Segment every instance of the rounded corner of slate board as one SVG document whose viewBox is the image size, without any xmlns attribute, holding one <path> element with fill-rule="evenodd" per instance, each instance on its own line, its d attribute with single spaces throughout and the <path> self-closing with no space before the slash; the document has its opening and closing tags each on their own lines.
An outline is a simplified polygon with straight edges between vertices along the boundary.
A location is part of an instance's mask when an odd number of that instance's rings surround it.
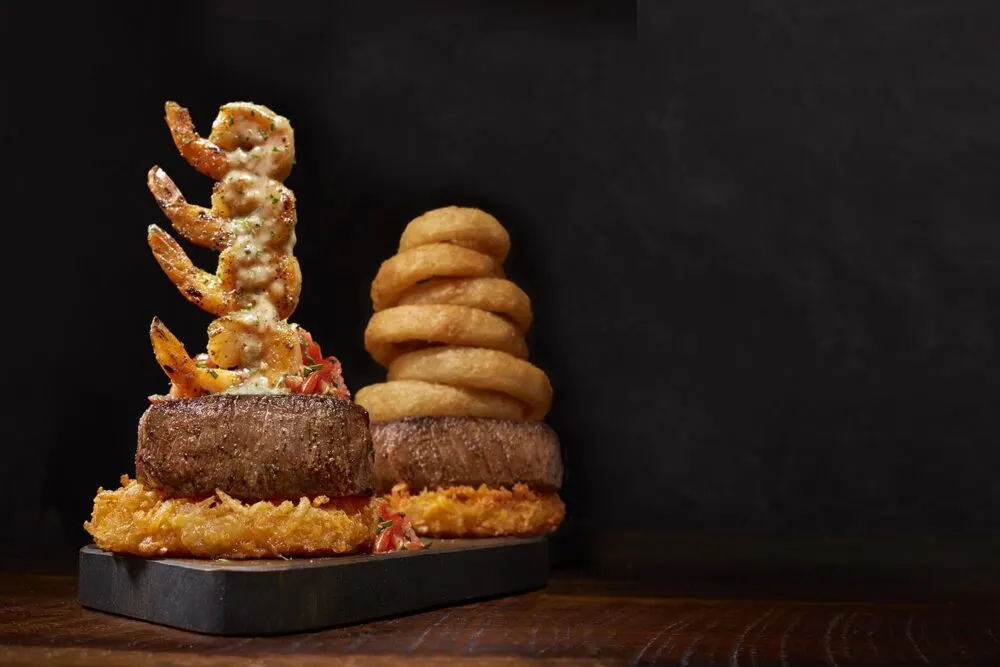
<svg viewBox="0 0 1000 667">
<path fill-rule="evenodd" d="M 464 540 L 435 540 L 430 549 L 376 556 L 368 555 L 309 559 L 234 561 L 183 559 L 150 559 L 110 553 L 91 545 L 80 548 L 78 600 L 84 607 L 192 631 L 222 635 L 252 635 L 294 633 L 350 624 L 537 589 L 546 586 L 549 569 L 548 541 L 545 536 L 526 538 L 488 538 Z"/>
</svg>

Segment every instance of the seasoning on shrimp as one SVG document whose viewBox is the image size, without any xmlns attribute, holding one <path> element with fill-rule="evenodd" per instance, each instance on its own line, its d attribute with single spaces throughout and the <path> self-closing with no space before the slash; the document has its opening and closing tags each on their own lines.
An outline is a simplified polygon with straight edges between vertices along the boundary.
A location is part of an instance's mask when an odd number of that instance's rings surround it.
<svg viewBox="0 0 1000 667">
<path fill-rule="evenodd" d="M 289 121 L 263 106 L 245 102 L 222 105 L 207 139 L 197 134 L 189 112 L 173 102 L 166 103 L 166 121 L 178 151 L 197 170 L 215 180 L 210 209 L 189 203 L 169 176 L 155 165 L 148 174 L 148 188 L 176 231 L 193 244 L 221 252 L 215 274 L 197 268 L 171 234 L 151 224 L 146 238 L 159 265 L 186 299 L 218 318 L 209 325 L 206 362 L 198 364 L 159 319 L 154 319 L 149 333 L 157 360 L 172 382 L 169 398 L 191 397 L 220 392 L 289 391 L 306 372 L 300 345 L 300 328 L 287 320 L 298 305 L 302 278 L 298 262 L 294 256 L 296 212 L 294 193 L 283 184 L 294 164 L 294 135 Z M 343 384 L 332 378 L 314 393 L 338 393 Z"/>
</svg>

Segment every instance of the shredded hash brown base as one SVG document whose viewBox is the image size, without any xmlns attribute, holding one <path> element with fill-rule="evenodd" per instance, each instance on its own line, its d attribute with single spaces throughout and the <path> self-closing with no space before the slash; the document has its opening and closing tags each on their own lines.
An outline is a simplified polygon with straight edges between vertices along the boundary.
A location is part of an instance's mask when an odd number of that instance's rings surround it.
<svg viewBox="0 0 1000 667">
<path fill-rule="evenodd" d="M 408 518 L 417 534 L 439 538 L 513 536 L 530 536 L 554 531 L 565 517 L 565 506 L 556 493 L 537 493 L 524 484 L 515 484 L 513 489 L 463 486 L 445 487 L 411 494 L 406 484 L 395 484 L 390 494 L 386 496 L 390 511 L 402 513 Z"/>
<path fill-rule="evenodd" d="M 302 498 L 296 503 L 291 501 L 243 503 L 220 491 L 204 499 L 166 498 L 159 491 L 148 489 L 138 482 L 122 475 L 120 488 L 113 490 L 98 489 L 91 520 L 84 523 L 84 528 L 92 535 L 97 546 L 110 551 L 148 557 L 248 558 L 339 555 L 358 552 L 369 549 L 379 519 L 378 508 L 381 498 Z"/>
</svg>

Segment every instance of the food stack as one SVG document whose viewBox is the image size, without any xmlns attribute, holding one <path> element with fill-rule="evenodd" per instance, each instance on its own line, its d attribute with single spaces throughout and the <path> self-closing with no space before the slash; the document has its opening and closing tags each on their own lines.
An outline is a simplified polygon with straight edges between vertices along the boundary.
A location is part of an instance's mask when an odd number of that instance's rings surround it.
<svg viewBox="0 0 1000 667">
<path fill-rule="evenodd" d="M 370 288 L 374 312 L 365 333 L 365 348 L 388 372 L 387 381 L 358 390 L 355 401 L 369 411 L 375 452 L 375 484 L 377 493 L 387 493 L 390 510 L 405 514 L 418 534 L 439 537 L 476 537 L 541 534 L 556 529 L 566 512 L 558 493 L 563 473 L 558 436 L 543 422 L 552 402 L 552 388 L 545 373 L 529 362 L 525 335 L 532 323 L 531 299 L 515 284 L 505 278 L 503 263 L 511 247 L 508 233 L 494 217 L 478 209 L 451 206 L 426 212 L 409 223 L 401 236 L 398 254 L 383 262 Z"/>
<path fill-rule="evenodd" d="M 287 119 L 260 105 L 240 101 L 222 106 L 207 139 L 197 135 L 188 110 L 168 101 L 165 118 L 179 152 L 194 168 L 215 180 L 211 209 L 188 203 L 172 180 L 157 166 L 148 173 L 148 186 L 172 226 L 190 242 L 221 252 L 215 274 L 197 268 L 172 236 L 154 224 L 148 228 L 148 243 L 158 263 L 185 298 L 217 318 L 209 325 L 207 352 L 192 357 L 160 320 L 154 319 L 149 333 L 156 359 L 170 380 L 170 392 L 154 397 L 139 424 L 135 481 L 123 476 L 119 490 L 98 490 L 91 520 L 84 525 L 101 549 L 142 556 L 179 556 L 241 558 L 337 555 L 371 550 L 418 549 L 422 546 L 403 521 L 384 512 L 384 501 L 373 497 L 373 454 L 366 412 L 351 401 L 337 359 L 324 356 L 307 331 L 287 320 L 298 304 L 302 277 L 294 254 L 296 214 L 294 193 L 283 184 L 294 164 L 293 130 Z"/>
</svg>

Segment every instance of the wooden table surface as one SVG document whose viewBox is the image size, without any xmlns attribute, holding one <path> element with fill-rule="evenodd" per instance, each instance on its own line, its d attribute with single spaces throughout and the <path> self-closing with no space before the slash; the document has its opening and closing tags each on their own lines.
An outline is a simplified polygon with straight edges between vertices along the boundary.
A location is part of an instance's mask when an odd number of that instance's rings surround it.
<svg viewBox="0 0 1000 667">
<path fill-rule="evenodd" d="M 399 664 L 401 657 L 414 664 L 606 664 L 657 663 L 691 665 L 1000 665 L 1000 624 L 996 606 L 988 600 L 962 603 L 945 600 L 924 603 L 820 602 L 750 599 L 695 599 L 650 596 L 638 588 L 558 575 L 543 591 L 315 633 L 279 637 L 227 638 L 199 635 L 81 609 L 75 601 L 75 578 L 68 575 L 0 574 L 0 664 L 7 665 L 241 665 Z"/>
</svg>

